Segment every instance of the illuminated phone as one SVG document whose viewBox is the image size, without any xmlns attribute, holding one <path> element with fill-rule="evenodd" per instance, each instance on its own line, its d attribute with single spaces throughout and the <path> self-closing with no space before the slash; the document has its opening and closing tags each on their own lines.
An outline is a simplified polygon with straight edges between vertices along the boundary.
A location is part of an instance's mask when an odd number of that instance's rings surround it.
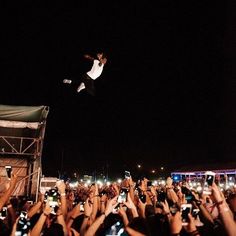
<svg viewBox="0 0 236 236">
<path fill-rule="evenodd" d="M 28 235 L 28 233 L 30 229 L 30 222 L 28 218 L 27 212 L 26 211 L 22 211 L 21 210 L 20 215 L 17 225 L 16 230 L 16 234 L 14 235 Z"/>
<path fill-rule="evenodd" d="M 81 202 L 79 203 L 80 205 L 80 211 L 83 212 L 84 212 L 84 206 L 85 202 Z"/>
<path fill-rule="evenodd" d="M 215 173 L 211 171 L 206 171 L 205 174 L 204 184 L 203 189 L 203 193 L 206 194 L 210 195 L 211 193 L 211 188 L 210 188 L 214 182 L 215 180 Z"/>
<path fill-rule="evenodd" d="M 198 214 L 199 216 L 200 209 L 195 208 L 195 209 L 192 210 L 192 216 L 195 218 L 193 219 L 197 219 Z"/>
<path fill-rule="evenodd" d="M 0 219 L 3 220 L 7 217 L 7 207 L 3 207 L 1 211 L 0 212 Z"/>
<path fill-rule="evenodd" d="M 112 213 L 114 214 L 118 214 L 120 208 L 120 204 L 118 204 L 114 209 L 113 207 Z"/>
<path fill-rule="evenodd" d="M 127 191 L 122 189 L 121 190 L 119 196 L 118 197 L 118 201 L 117 199 L 118 203 L 123 203 L 127 201 Z"/>
<path fill-rule="evenodd" d="M 194 199 L 195 201 L 195 198 L 192 192 L 191 191 L 191 190 L 184 186 L 181 187 L 181 191 L 185 196 L 185 201 L 186 199 L 187 203 L 191 203 Z"/>
<path fill-rule="evenodd" d="M 125 171 L 125 177 L 126 179 L 130 179 L 131 175 L 129 171 Z"/>
<path fill-rule="evenodd" d="M 139 199 L 144 203 L 146 203 L 146 195 L 142 193 L 142 190 L 138 187 L 137 186 L 136 190 L 138 194 Z"/>
<path fill-rule="evenodd" d="M 162 190 L 160 191 L 158 191 L 158 195 L 157 196 L 158 202 L 165 202 L 165 201 L 167 197 L 166 196 L 166 192 Z"/>
<path fill-rule="evenodd" d="M 182 225 L 188 225 L 189 221 L 189 219 L 188 214 L 192 212 L 192 204 L 182 204 L 181 207 L 180 211 L 181 213 Z"/>
<path fill-rule="evenodd" d="M 152 186 L 152 181 L 147 181 L 147 187 L 149 190 Z"/>
<path fill-rule="evenodd" d="M 12 167 L 10 165 L 6 165 L 8 166 L 5 166 L 6 173 L 9 180 L 11 177 Z"/>
<path fill-rule="evenodd" d="M 162 203 L 164 203 L 167 197 L 166 194 L 167 193 L 163 190 L 158 190 L 157 193 L 157 199 L 156 206 L 157 208 L 161 208 L 162 210 L 163 207 Z"/>
<path fill-rule="evenodd" d="M 140 194 L 139 196 L 140 200 L 144 203 L 146 203 L 146 195 L 144 194 Z"/>
<path fill-rule="evenodd" d="M 29 200 L 26 202 L 30 205 L 33 205 L 33 201 Z"/>
</svg>

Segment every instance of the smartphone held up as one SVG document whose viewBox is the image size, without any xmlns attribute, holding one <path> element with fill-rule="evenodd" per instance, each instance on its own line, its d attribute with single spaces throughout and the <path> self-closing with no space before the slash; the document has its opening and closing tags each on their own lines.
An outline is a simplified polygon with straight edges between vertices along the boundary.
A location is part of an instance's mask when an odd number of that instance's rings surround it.
<svg viewBox="0 0 236 236">
<path fill-rule="evenodd" d="M 131 176 L 130 171 L 125 171 L 125 177 L 126 179 L 130 179 Z"/>
<path fill-rule="evenodd" d="M 15 235 L 18 236 L 23 236 L 28 235 L 29 229 L 30 231 L 30 226 L 31 224 L 26 211 L 21 211 L 20 214 L 18 222 L 16 227 L 16 231 Z"/>
<path fill-rule="evenodd" d="M 117 199 L 118 203 L 123 203 L 127 201 L 127 199 L 128 189 L 124 188 L 121 188 L 120 195 L 119 193 L 118 200 Z"/>
<path fill-rule="evenodd" d="M 7 216 L 7 207 L 2 207 L 2 210 L 0 212 L 0 220 L 4 220 Z"/>
<path fill-rule="evenodd" d="M 215 173 L 211 171 L 206 171 L 205 174 L 205 176 L 203 188 L 203 193 L 206 194 L 210 195 L 212 192 L 211 187 L 215 180 Z"/>
<path fill-rule="evenodd" d="M 10 165 L 6 165 L 8 166 L 5 166 L 6 174 L 9 180 L 10 178 L 11 180 L 12 167 Z"/>
<path fill-rule="evenodd" d="M 181 213 L 182 225 L 184 226 L 188 225 L 189 221 L 189 219 L 188 214 L 192 212 L 192 204 L 182 204 L 181 207 L 180 211 Z"/>
</svg>

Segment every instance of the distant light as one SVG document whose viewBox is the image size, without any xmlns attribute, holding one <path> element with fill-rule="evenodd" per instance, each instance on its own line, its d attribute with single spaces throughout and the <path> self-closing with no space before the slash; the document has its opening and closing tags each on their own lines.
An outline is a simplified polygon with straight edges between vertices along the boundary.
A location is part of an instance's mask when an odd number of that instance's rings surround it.
<svg viewBox="0 0 236 236">
<path fill-rule="evenodd" d="M 165 185 L 166 183 L 165 179 L 164 181 L 163 179 L 161 182 L 162 185 Z"/>
<path fill-rule="evenodd" d="M 161 167 L 161 170 L 164 170 L 164 167 Z"/>
<path fill-rule="evenodd" d="M 174 176 L 173 178 L 175 181 L 179 179 L 178 176 Z"/>
<path fill-rule="evenodd" d="M 106 183 L 108 187 L 111 183 L 109 182 L 111 181 L 108 181 Z"/>
<path fill-rule="evenodd" d="M 201 192 L 202 191 L 202 187 L 200 186 L 199 186 L 196 188 L 197 192 Z"/>
<path fill-rule="evenodd" d="M 69 184 L 71 188 L 74 188 L 78 186 L 78 182 L 76 181 L 74 182 L 69 183 Z"/>
<path fill-rule="evenodd" d="M 153 173 L 155 173 L 155 170 L 150 171 Z"/>
<path fill-rule="evenodd" d="M 100 186 L 104 185 L 103 184 L 101 180 L 97 180 L 97 184 Z"/>
<path fill-rule="evenodd" d="M 120 184 L 122 181 L 123 180 L 119 179 L 116 181 Z"/>
<path fill-rule="evenodd" d="M 136 166 L 139 168 L 141 168 L 141 165 L 139 164 Z"/>
</svg>

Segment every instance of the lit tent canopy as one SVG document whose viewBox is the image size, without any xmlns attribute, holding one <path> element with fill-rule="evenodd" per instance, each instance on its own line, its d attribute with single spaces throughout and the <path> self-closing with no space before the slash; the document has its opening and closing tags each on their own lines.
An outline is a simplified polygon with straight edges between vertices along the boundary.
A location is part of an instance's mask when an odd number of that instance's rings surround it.
<svg viewBox="0 0 236 236">
<path fill-rule="evenodd" d="M 38 129 L 41 123 L 46 120 L 49 110 L 50 109 L 46 106 L 16 106 L 4 105 L 0 105 L 0 127 L 11 128 L 23 128 Z"/>
</svg>

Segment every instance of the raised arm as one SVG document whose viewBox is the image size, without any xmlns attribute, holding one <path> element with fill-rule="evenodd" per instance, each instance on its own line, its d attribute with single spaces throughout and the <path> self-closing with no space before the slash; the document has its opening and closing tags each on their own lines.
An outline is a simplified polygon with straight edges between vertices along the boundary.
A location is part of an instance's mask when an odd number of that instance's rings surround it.
<svg viewBox="0 0 236 236">
<path fill-rule="evenodd" d="M 129 190 L 130 196 L 132 201 L 134 201 L 134 190 L 135 184 L 132 179 L 132 178 L 131 176 L 128 180 Z"/>
<path fill-rule="evenodd" d="M 88 229 L 84 235 L 87 236 L 95 235 L 96 232 L 105 219 L 112 211 L 117 205 L 118 204 L 117 201 L 117 196 L 108 201 L 105 211 L 105 213 L 104 213 L 98 217 Z"/>
<path fill-rule="evenodd" d="M 63 228 L 64 236 L 67 236 L 68 234 L 67 225 L 66 227 L 65 219 L 63 215 L 62 210 L 59 208 L 57 212 L 57 223 L 61 224 Z"/>
<path fill-rule="evenodd" d="M 8 201 L 11 195 L 15 189 L 17 182 L 17 176 L 15 174 L 11 174 L 10 186 L 9 187 L 6 191 L 2 196 L 0 199 L 0 210 L 2 210 L 2 208 Z"/>
<path fill-rule="evenodd" d="M 84 57 L 85 58 L 89 60 L 94 61 L 92 60 L 96 59 L 88 54 L 85 54 Z"/>
<path fill-rule="evenodd" d="M 48 216 L 51 212 L 51 208 L 50 207 L 49 202 L 47 202 L 43 211 L 43 212 L 37 222 L 34 226 L 31 232 L 31 236 L 38 236 L 40 235 L 43 228 L 45 222 Z"/>
<path fill-rule="evenodd" d="M 219 190 L 218 186 L 214 183 L 213 182 L 212 189 L 213 190 L 212 193 L 214 198 L 218 209 L 225 229 L 227 233 L 227 235 L 231 236 L 235 236 L 236 234 L 236 224 L 233 218 L 233 215 L 224 197 L 223 193 Z"/>
<path fill-rule="evenodd" d="M 42 205 L 44 198 L 44 194 L 41 194 L 40 197 L 39 201 L 31 207 L 29 211 L 28 212 L 28 217 L 30 218 L 37 213 L 40 209 Z"/>
<path fill-rule="evenodd" d="M 89 225 L 89 221 L 93 210 L 92 204 L 90 203 L 89 198 L 87 198 L 84 205 L 84 217 L 80 230 L 80 234 L 83 235 L 84 235 L 88 225 Z"/>
<path fill-rule="evenodd" d="M 67 212 L 67 206 L 66 195 L 65 190 L 66 186 L 63 180 L 58 180 L 60 181 L 57 181 L 56 185 L 59 191 L 60 195 L 61 208 L 64 218 L 66 218 Z"/>
<path fill-rule="evenodd" d="M 93 204 L 92 203 L 93 208 L 92 209 L 92 213 L 90 217 L 91 222 L 93 222 L 95 219 L 97 214 L 98 208 L 98 203 L 100 202 L 100 198 L 98 190 L 98 185 L 95 183 L 93 191 L 93 195 L 92 198 L 93 198 L 92 200 L 90 199 L 91 200 Z"/>
</svg>

